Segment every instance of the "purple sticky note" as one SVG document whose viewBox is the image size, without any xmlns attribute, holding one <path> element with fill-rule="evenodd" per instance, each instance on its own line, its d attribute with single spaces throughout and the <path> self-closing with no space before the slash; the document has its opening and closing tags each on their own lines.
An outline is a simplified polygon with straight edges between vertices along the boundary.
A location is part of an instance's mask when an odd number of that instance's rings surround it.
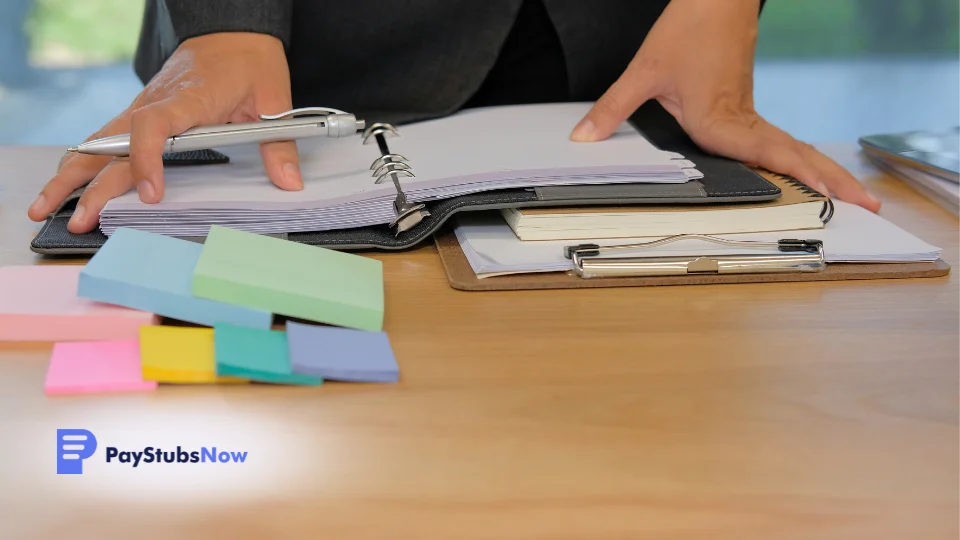
<svg viewBox="0 0 960 540">
<path fill-rule="evenodd" d="M 299 374 L 320 377 L 324 379 L 357 382 L 397 382 L 399 378 L 399 370 L 386 333 L 288 322 L 286 328 L 292 371 Z"/>
</svg>

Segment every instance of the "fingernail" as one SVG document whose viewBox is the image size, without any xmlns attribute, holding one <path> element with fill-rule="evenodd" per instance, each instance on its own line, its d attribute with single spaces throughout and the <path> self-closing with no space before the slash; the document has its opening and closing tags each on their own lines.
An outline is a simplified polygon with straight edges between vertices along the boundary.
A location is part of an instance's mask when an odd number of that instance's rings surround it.
<svg viewBox="0 0 960 540">
<path fill-rule="evenodd" d="M 588 118 L 583 118 L 577 125 L 571 134 L 570 139 L 576 142 L 588 142 L 593 140 L 595 131 L 595 124 Z"/>
<path fill-rule="evenodd" d="M 37 198 L 32 204 L 29 209 L 31 211 L 37 211 L 44 206 L 45 200 L 45 196 L 41 193 Z"/>
<path fill-rule="evenodd" d="M 145 180 L 138 183 L 138 193 L 141 201 L 146 202 L 152 202 L 155 196 L 155 191 L 152 185 L 149 181 Z"/>
<path fill-rule="evenodd" d="M 874 204 L 875 205 L 880 205 L 881 201 L 871 193 L 867 192 L 867 196 L 870 202 Z"/>
<path fill-rule="evenodd" d="M 303 187 L 302 178 L 298 167 L 292 163 L 287 163 L 283 165 L 282 170 L 285 182 L 288 186 L 298 188 L 298 189 Z"/>
<path fill-rule="evenodd" d="M 829 190 L 826 185 L 822 182 L 818 183 L 817 191 L 826 196 L 830 196 Z"/>
<path fill-rule="evenodd" d="M 86 212 L 85 207 L 81 205 L 77 205 L 75 209 L 69 222 L 69 224 L 78 225 L 83 221 L 84 216 Z"/>
</svg>

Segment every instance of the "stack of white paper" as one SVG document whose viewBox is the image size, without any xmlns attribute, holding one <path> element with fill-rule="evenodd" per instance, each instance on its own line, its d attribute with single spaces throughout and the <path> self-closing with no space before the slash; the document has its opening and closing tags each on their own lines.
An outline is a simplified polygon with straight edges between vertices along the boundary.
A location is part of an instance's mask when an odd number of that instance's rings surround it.
<svg viewBox="0 0 960 540">
<path fill-rule="evenodd" d="M 717 235 L 722 238 L 741 240 L 774 241 L 786 238 L 814 239 L 823 240 L 826 262 L 904 262 L 935 261 L 940 257 L 941 249 L 926 243 L 879 216 L 858 206 L 837 201 L 833 219 L 823 229 L 725 235 Z M 564 247 L 581 243 L 576 241 L 520 241 L 503 219 L 499 212 L 466 213 L 457 218 L 456 236 L 474 272 L 481 278 L 507 274 L 541 272 L 572 271 L 572 263 L 562 255 Z M 764 253 L 777 254 L 776 247 L 766 250 L 724 246 L 694 239 L 690 239 L 636 252 L 636 256 L 683 256 Z M 621 238 L 596 241 L 601 245 L 613 245 L 652 241 L 657 238 L 628 239 Z M 629 256 L 625 251 L 616 256 Z"/>
<path fill-rule="evenodd" d="M 576 103 L 498 107 L 470 110 L 446 118 L 399 127 L 401 137 L 388 140 L 391 152 L 405 156 L 416 177 L 400 179 L 406 195 L 412 201 L 442 199 L 487 190 L 554 185 L 628 183 L 633 182 L 680 183 L 703 176 L 679 154 L 659 150 L 626 123 L 609 140 L 596 143 L 575 143 L 568 140 L 571 129 L 591 105 Z M 213 224 L 259 233 L 329 230 L 389 223 L 395 216 L 392 205 L 397 193 L 391 181 L 376 185 L 368 167 L 381 155 L 375 143 L 364 145 L 359 135 L 343 139 L 314 139 L 300 142 L 300 159 L 305 189 L 297 192 L 285 192 L 271 185 L 264 173 L 257 147 L 236 147 L 221 150 L 232 158 L 229 165 L 176 167 L 165 169 L 165 200 L 155 205 L 142 204 L 134 191 L 109 202 L 100 215 L 101 228 L 107 236 L 121 226 L 178 236 L 204 236 Z"/>
<path fill-rule="evenodd" d="M 886 164 L 893 173 L 913 186 L 919 191 L 955 214 L 960 214 L 960 184 L 951 181 L 914 168 L 894 163 Z"/>
</svg>

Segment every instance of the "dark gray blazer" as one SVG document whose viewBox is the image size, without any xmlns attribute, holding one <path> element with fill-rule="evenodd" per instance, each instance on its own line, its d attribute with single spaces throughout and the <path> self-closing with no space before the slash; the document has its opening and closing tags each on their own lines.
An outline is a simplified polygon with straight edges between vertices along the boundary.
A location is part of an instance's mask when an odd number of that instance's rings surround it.
<svg viewBox="0 0 960 540">
<path fill-rule="evenodd" d="M 336 107 L 386 121 L 401 122 L 447 115 L 459 109 L 480 85 L 494 63 L 523 0 L 148 0 L 134 68 L 146 83 L 181 42 L 193 36 L 225 31 L 250 31 L 269 34 L 281 39 L 286 47 L 295 106 L 322 105 Z M 572 100 L 595 100 L 623 71 L 669 0 L 543 0 L 563 45 Z"/>
<path fill-rule="evenodd" d="M 284 43 L 290 68 L 294 106 L 332 106 L 368 117 L 397 123 L 441 116 L 455 112 L 474 94 L 493 65 L 519 11 L 521 0 L 148 0 L 135 62 L 136 73 L 147 83 L 182 41 L 202 34 L 230 31 L 249 31 L 274 35 Z M 559 36 L 566 60 L 570 100 L 595 101 L 621 74 L 670 0 L 542 0 Z"/>
</svg>

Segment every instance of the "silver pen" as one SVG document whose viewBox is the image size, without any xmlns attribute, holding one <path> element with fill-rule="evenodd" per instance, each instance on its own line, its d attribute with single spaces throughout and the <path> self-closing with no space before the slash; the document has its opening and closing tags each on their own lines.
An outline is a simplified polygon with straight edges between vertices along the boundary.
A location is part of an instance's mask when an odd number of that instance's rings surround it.
<svg viewBox="0 0 960 540">
<path fill-rule="evenodd" d="M 260 121 L 245 123 L 195 127 L 167 139 L 163 149 L 165 153 L 188 151 L 256 143 L 287 141 L 313 137 L 328 137 L 337 138 L 350 136 L 364 130 L 365 122 L 348 113 L 336 109 L 309 107 L 289 111 L 275 115 L 260 115 Z M 130 156 L 130 134 L 121 134 L 93 140 L 69 148 L 67 152 L 122 157 Z M 298 118 L 307 115 L 313 116 Z"/>
</svg>

